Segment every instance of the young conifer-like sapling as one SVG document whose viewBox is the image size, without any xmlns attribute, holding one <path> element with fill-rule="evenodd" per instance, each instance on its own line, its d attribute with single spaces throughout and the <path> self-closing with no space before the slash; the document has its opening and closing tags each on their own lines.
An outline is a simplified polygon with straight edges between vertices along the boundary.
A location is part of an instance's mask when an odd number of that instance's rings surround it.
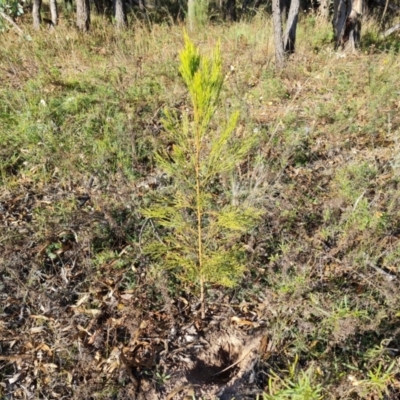
<svg viewBox="0 0 400 400">
<path fill-rule="evenodd" d="M 210 57 L 202 55 L 185 34 L 185 46 L 180 55 L 180 73 L 188 90 L 192 108 L 189 113 L 184 112 L 180 118 L 175 112 L 166 109 L 163 125 L 167 133 L 169 142 L 173 143 L 172 148 L 156 155 L 157 167 L 171 179 L 171 186 L 166 194 L 156 193 L 156 201 L 143 211 L 144 217 L 152 219 L 165 229 L 166 234 L 162 238 L 162 243 L 155 241 L 146 246 L 147 252 L 154 256 L 159 267 L 172 273 L 183 283 L 188 281 L 194 283 L 200 291 L 201 317 L 205 319 L 205 290 L 211 284 L 232 287 L 241 279 L 246 266 L 246 255 L 244 247 L 240 242 L 241 236 L 253 229 L 261 213 L 256 207 L 233 202 L 228 192 L 214 190 L 223 177 L 231 177 L 235 170 L 246 158 L 255 143 L 256 139 L 254 135 L 237 138 L 235 132 L 239 116 L 237 112 L 233 113 L 223 127 L 215 125 L 214 118 L 220 104 L 220 94 L 224 79 L 220 49 L 218 45 Z"/>
</svg>

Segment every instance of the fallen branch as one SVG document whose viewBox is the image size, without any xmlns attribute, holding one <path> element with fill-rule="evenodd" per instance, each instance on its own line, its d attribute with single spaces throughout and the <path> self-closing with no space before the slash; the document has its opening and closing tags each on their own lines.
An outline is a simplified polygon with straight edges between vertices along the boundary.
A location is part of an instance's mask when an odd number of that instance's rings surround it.
<svg viewBox="0 0 400 400">
<path fill-rule="evenodd" d="M 400 30 L 400 24 L 398 24 L 390 28 L 383 33 L 381 35 L 382 38 L 385 38 L 395 32 L 399 30 Z"/>
<path fill-rule="evenodd" d="M 3 12 L 0 11 L 0 16 L 13 26 L 21 35 L 24 35 L 24 33 L 20 27 L 13 21 L 13 19 Z"/>
<path fill-rule="evenodd" d="M 385 0 L 376 0 L 377 5 L 393 11 L 399 11 L 400 9 L 400 7 L 399 6 L 389 2 Z"/>
</svg>

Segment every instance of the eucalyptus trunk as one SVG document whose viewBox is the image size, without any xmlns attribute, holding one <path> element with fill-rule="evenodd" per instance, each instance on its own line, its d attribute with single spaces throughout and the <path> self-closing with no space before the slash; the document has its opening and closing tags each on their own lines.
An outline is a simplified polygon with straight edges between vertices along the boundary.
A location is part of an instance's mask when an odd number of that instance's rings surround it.
<svg viewBox="0 0 400 400">
<path fill-rule="evenodd" d="M 282 29 L 282 20 L 281 15 L 280 0 L 272 0 L 273 21 L 274 33 L 275 54 L 276 60 L 276 64 L 279 69 L 283 68 L 285 63 L 285 57 L 283 44 Z"/>
<path fill-rule="evenodd" d="M 289 12 L 283 41 L 284 49 L 285 53 L 290 54 L 294 53 L 295 49 L 296 33 L 298 19 L 300 0 L 291 0 Z"/>
<path fill-rule="evenodd" d="M 87 32 L 89 30 L 90 24 L 90 5 L 89 0 L 77 0 L 76 3 L 77 11 L 76 15 L 77 21 L 77 28 L 83 32 Z"/>
<path fill-rule="evenodd" d="M 33 0 L 33 6 L 32 10 L 33 24 L 34 29 L 40 29 L 41 21 L 41 13 L 40 15 L 42 0 Z"/>
<path fill-rule="evenodd" d="M 320 17 L 321 17 L 325 20 L 328 20 L 329 16 L 329 12 L 330 0 L 320 0 L 320 4 L 318 9 L 318 13 Z"/>
<path fill-rule="evenodd" d="M 124 29 L 127 27 L 127 23 L 126 8 L 125 0 L 114 0 L 114 9 L 116 25 L 117 29 Z"/>
<path fill-rule="evenodd" d="M 361 22 L 361 18 L 363 7 L 363 0 L 334 0 L 334 15 L 333 24 L 335 43 L 336 47 L 342 47 L 346 49 L 350 49 L 354 51 L 359 45 L 360 41 Z"/>
<path fill-rule="evenodd" d="M 194 30 L 195 20 L 195 1 L 197 0 L 188 0 L 188 15 L 187 13 L 188 21 L 188 26 L 190 31 L 192 31 Z"/>
<path fill-rule="evenodd" d="M 57 4 L 56 0 L 49 0 L 50 10 L 51 15 L 51 19 L 53 26 L 56 26 L 58 23 L 58 15 Z"/>
</svg>

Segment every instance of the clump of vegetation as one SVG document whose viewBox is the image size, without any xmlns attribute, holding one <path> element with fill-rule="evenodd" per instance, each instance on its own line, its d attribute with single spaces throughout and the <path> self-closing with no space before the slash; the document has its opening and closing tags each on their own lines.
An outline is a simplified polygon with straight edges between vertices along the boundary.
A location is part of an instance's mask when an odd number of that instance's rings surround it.
<svg viewBox="0 0 400 400">
<path fill-rule="evenodd" d="M 291 364 L 286 372 L 284 377 L 280 377 L 274 373 L 272 373 L 269 379 L 267 392 L 263 396 L 262 400 L 322 400 L 322 388 L 320 384 L 314 383 L 317 379 L 317 374 L 313 367 L 309 367 L 306 371 L 302 370 L 299 374 L 297 371 L 298 356 L 296 356 L 294 362 Z"/>
<path fill-rule="evenodd" d="M 158 257 L 161 268 L 173 271 L 183 282 L 188 280 L 198 284 L 200 288 L 201 314 L 205 318 L 205 287 L 209 283 L 231 287 L 239 281 L 245 268 L 245 248 L 240 242 L 240 237 L 249 232 L 260 215 L 260 211 L 248 205 L 232 203 L 228 193 L 217 193 L 215 187 L 223 177 L 230 177 L 234 172 L 235 167 L 244 160 L 254 145 L 256 137 L 254 134 L 239 138 L 234 136 L 239 114 L 234 112 L 224 127 L 213 126 L 213 118 L 219 106 L 221 88 L 224 80 L 220 51 L 218 46 L 211 58 L 200 55 L 198 50 L 186 35 L 184 49 L 180 55 L 180 73 L 188 89 L 192 107 L 192 116 L 185 112 L 180 116 L 166 109 L 163 125 L 168 134 L 168 140 L 173 143 L 171 151 L 164 151 L 156 157 L 158 167 L 172 179 L 172 186 L 167 194 L 159 197 L 156 203 L 142 212 L 146 217 L 154 219 L 169 232 L 163 238 L 163 242 L 147 246 L 147 250 Z"/>
</svg>

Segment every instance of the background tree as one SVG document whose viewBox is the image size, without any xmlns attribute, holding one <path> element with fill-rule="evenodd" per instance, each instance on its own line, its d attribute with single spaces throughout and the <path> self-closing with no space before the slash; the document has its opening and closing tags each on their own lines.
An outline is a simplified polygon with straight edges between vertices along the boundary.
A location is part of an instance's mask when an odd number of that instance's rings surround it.
<svg viewBox="0 0 400 400">
<path fill-rule="evenodd" d="M 126 6 L 125 0 L 114 0 L 114 5 L 113 3 L 114 9 L 114 13 L 116 24 L 117 29 L 123 29 L 127 27 L 127 23 Z"/>
<path fill-rule="evenodd" d="M 78 29 L 84 32 L 88 31 L 90 26 L 90 4 L 89 0 L 77 0 L 76 3 L 76 17 L 77 25 Z"/>
<path fill-rule="evenodd" d="M 41 21 L 41 8 L 42 0 L 33 0 L 32 14 L 33 20 L 33 27 L 36 29 L 40 29 Z"/>
<path fill-rule="evenodd" d="M 56 26 L 58 23 L 58 15 L 57 4 L 56 0 L 49 0 L 50 11 L 51 15 L 51 19 L 53 26 Z"/>
<path fill-rule="evenodd" d="M 328 20 L 330 12 L 330 7 L 331 1 L 329 0 L 320 0 L 320 4 L 318 8 L 318 12 L 319 16 L 323 18 L 324 20 Z"/>
<path fill-rule="evenodd" d="M 290 54 L 295 51 L 296 33 L 298 20 L 298 16 L 300 4 L 300 0 L 291 0 L 287 20 L 285 33 L 283 39 L 284 45 L 284 49 L 286 54 Z"/>
<path fill-rule="evenodd" d="M 335 46 L 337 47 L 341 46 L 350 49 L 354 51 L 356 47 L 358 47 L 360 42 L 361 22 L 361 18 L 363 7 L 363 0 L 350 0 L 346 1 L 342 0 L 334 0 L 334 15 L 333 22 Z"/>
<path fill-rule="evenodd" d="M 283 22 L 282 20 L 284 15 L 282 8 L 286 9 L 288 3 L 277 0 L 272 1 L 273 18 L 276 61 L 278 68 L 283 68 L 285 61 L 285 56 L 294 52 L 295 50 L 296 33 L 300 3 L 300 0 L 291 0 L 287 19 L 285 32 L 283 36 L 283 30 L 282 26 Z"/>
<path fill-rule="evenodd" d="M 189 31 L 193 31 L 194 30 L 195 22 L 195 0 L 188 0 L 187 5 L 188 8 L 187 13 L 187 19 Z"/>
<path fill-rule="evenodd" d="M 276 64 L 278 68 L 283 68 L 285 61 L 285 57 L 283 44 L 282 23 L 280 0 L 272 0 L 273 24 L 274 30 L 274 34 L 275 54 Z"/>
<path fill-rule="evenodd" d="M 187 5 L 187 21 L 189 30 L 192 31 L 195 29 L 203 27 L 208 23 L 208 16 L 209 0 L 188 0 Z"/>
</svg>

